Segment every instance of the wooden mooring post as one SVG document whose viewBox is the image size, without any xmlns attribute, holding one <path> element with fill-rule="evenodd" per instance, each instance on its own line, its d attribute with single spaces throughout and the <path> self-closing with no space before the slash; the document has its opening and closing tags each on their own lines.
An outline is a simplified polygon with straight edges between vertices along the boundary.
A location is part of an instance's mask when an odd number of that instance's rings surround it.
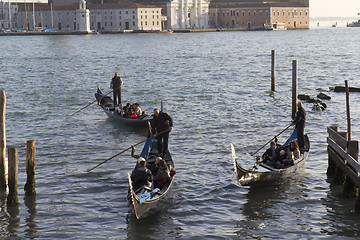
<svg viewBox="0 0 360 240">
<path fill-rule="evenodd" d="M 275 91 L 275 73 L 276 63 L 275 50 L 272 50 L 271 53 L 271 91 Z"/>
<path fill-rule="evenodd" d="M 6 161 L 6 135 L 5 126 L 6 106 L 6 98 L 5 91 L 1 89 L 0 96 L 0 191 L 6 192 L 6 178 L 5 173 L 6 165 L 5 167 Z"/>
<path fill-rule="evenodd" d="M 293 60 L 292 63 L 292 119 L 295 119 L 295 115 L 297 111 L 297 106 L 298 88 L 298 69 L 297 60 Z"/>
<path fill-rule="evenodd" d="M 29 140 L 27 141 L 26 158 L 26 167 L 27 179 L 26 183 L 24 187 L 25 193 L 25 195 L 29 196 L 34 195 L 36 194 L 35 187 L 35 162 L 36 148 L 36 144 L 35 140 Z"/>
<path fill-rule="evenodd" d="M 12 148 L 8 148 L 8 166 L 9 164 L 8 173 L 8 181 L 9 193 L 7 197 L 7 205 L 9 206 L 13 206 L 18 204 L 18 195 L 17 191 L 18 181 L 18 148 L 16 147 L 10 147 Z"/>
</svg>

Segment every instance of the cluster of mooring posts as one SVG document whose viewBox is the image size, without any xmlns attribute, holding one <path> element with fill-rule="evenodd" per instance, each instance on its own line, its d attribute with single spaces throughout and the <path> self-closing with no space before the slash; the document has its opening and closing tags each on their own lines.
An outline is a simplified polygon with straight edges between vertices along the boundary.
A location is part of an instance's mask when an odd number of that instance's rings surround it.
<svg viewBox="0 0 360 240">
<path fill-rule="evenodd" d="M 297 107 L 298 87 L 298 64 L 297 60 L 293 60 L 292 63 L 292 118 L 294 119 L 297 111 Z M 275 73 L 276 63 L 275 50 L 272 50 L 271 53 L 271 91 L 276 91 L 275 88 Z"/>
<path fill-rule="evenodd" d="M 298 65 L 297 60 L 293 60 L 292 63 L 292 77 L 293 83 L 292 87 L 293 91 L 293 100 L 292 105 L 293 109 L 293 116 L 295 115 L 296 111 L 296 107 L 297 103 L 295 98 L 295 103 L 294 100 L 294 96 L 299 99 L 306 102 L 315 104 L 313 108 L 317 111 L 324 111 L 327 107 L 327 106 L 322 100 L 322 99 L 329 100 L 332 98 L 331 97 L 323 93 L 319 93 L 316 98 L 314 98 L 306 94 L 297 94 L 297 79 L 298 69 L 297 71 Z M 275 91 L 275 75 L 276 61 L 275 50 L 271 50 L 271 91 Z M 294 107 L 295 105 L 295 109 L 294 111 Z"/>
<path fill-rule="evenodd" d="M 334 184 L 341 185 L 343 186 L 343 190 L 342 195 L 347 198 L 352 198 L 356 197 L 355 209 L 358 213 L 360 210 L 360 199 L 359 195 L 360 181 L 360 166 L 358 161 L 359 159 L 359 145 L 357 140 L 351 140 L 351 125 L 350 110 L 349 91 L 348 82 L 345 80 L 346 98 L 347 120 L 347 132 L 342 132 L 339 130 L 339 126 L 329 126 L 327 129 L 329 135 L 327 139 L 328 147 L 327 146 L 328 156 L 328 168 L 327 170 L 328 180 Z"/>
<path fill-rule="evenodd" d="M 8 147 L 8 158 L 6 162 L 6 140 L 5 127 L 6 105 L 6 97 L 5 92 L 3 89 L 0 93 L 0 192 L 6 193 L 8 186 L 7 205 L 10 206 L 17 206 L 19 202 L 18 201 L 18 195 L 17 191 L 18 181 L 18 147 Z M 26 159 L 26 163 L 27 181 L 24 187 L 25 192 L 25 196 L 33 196 L 36 194 L 35 187 L 35 150 L 36 152 L 35 140 L 27 140 Z"/>
</svg>

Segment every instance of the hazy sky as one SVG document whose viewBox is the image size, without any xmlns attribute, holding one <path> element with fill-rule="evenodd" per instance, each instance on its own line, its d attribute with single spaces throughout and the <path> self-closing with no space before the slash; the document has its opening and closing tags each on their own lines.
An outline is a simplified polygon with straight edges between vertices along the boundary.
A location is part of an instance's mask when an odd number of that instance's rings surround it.
<svg viewBox="0 0 360 240">
<path fill-rule="evenodd" d="M 310 0 L 310 17 L 357 17 L 360 12 L 360 0 Z"/>
</svg>

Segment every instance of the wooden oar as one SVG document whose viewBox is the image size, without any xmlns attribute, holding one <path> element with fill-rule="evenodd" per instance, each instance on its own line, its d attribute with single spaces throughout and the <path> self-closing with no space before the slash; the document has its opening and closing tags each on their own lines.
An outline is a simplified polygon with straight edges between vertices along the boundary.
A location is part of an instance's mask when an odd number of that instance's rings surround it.
<svg viewBox="0 0 360 240">
<path fill-rule="evenodd" d="M 284 129 L 279 133 L 276 135 L 271 139 L 267 142 L 260 148 L 258 150 L 251 154 L 253 156 L 264 147 L 270 142 L 274 139 L 281 134 L 291 126 L 293 125 L 293 122 L 290 124 Z"/>
<path fill-rule="evenodd" d="M 86 171 L 89 172 L 106 162 L 121 154 L 130 149 L 131 149 L 131 148 L 136 146 L 153 138 L 156 138 L 154 136 L 150 137 L 135 144 L 127 148 L 111 157 L 105 160 L 94 167 Z M 169 129 L 167 129 L 157 134 L 157 136 L 167 132 L 171 130 Z"/>
<path fill-rule="evenodd" d="M 101 101 L 101 99 L 114 91 L 118 89 L 113 89 L 113 90 L 105 94 L 101 97 L 98 99 L 96 99 L 90 103 L 80 109 L 66 118 L 66 120 L 70 118 L 72 116 L 84 109 L 92 104 L 97 101 Z"/>
</svg>

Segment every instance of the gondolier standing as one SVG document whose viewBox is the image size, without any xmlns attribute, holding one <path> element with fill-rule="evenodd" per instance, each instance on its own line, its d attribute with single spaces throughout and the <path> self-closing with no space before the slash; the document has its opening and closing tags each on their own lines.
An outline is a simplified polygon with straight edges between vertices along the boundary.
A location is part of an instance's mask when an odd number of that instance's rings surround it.
<svg viewBox="0 0 360 240">
<path fill-rule="evenodd" d="M 110 88 L 115 90 L 113 92 L 114 107 L 118 105 L 116 104 L 121 104 L 121 89 L 123 82 L 118 73 L 115 73 L 115 74 L 111 81 Z"/>
<path fill-rule="evenodd" d="M 168 114 L 161 111 L 157 108 L 155 108 L 154 111 L 154 115 L 152 123 L 153 130 L 155 131 L 154 137 L 156 137 L 158 146 L 158 151 L 159 155 L 163 155 L 167 153 L 168 149 L 168 143 L 169 133 L 172 129 L 173 125 L 173 123 L 172 119 Z M 166 132 L 159 135 L 157 134 L 166 130 L 170 130 Z"/>
<path fill-rule="evenodd" d="M 292 124 L 296 124 L 297 133 L 297 137 L 299 148 L 301 153 L 303 153 L 305 147 L 304 145 L 305 141 L 304 134 L 304 130 L 306 118 L 306 112 L 304 108 L 302 107 L 302 103 L 300 102 L 298 102 L 298 110 L 296 114 L 295 115 L 295 119 Z"/>
</svg>

